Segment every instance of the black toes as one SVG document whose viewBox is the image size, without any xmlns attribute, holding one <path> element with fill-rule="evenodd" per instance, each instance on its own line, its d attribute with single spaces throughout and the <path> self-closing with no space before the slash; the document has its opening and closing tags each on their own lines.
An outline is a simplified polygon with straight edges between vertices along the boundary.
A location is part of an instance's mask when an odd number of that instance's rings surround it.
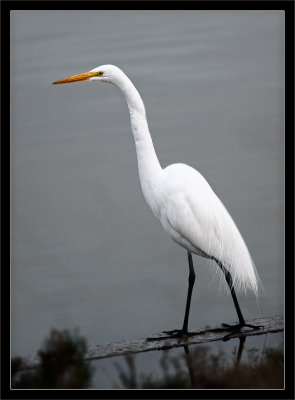
<svg viewBox="0 0 295 400">
<path fill-rule="evenodd" d="M 226 341 L 230 339 L 235 334 L 241 332 L 241 330 L 243 327 L 247 327 L 252 328 L 252 330 L 263 328 L 263 326 L 258 326 L 247 324 L 244 321 L 243 323 L 235 324 L 237 325 L 222 324 L 222 326 L 231 331 L 230 333 L 224 336 L 223 341 Z"/>
<path fill-rule="evenodd" d="M 257 329 L 264 328 L 264 326 L 259 326 L 247 324 L 244 324 L 245 327 L 254 328 L 252 329 Z"/>
<path fill-rule="evenodd" d="M 193 334 L 189 332 L 188 331 L 175 329 L 176 330 L 168 331 L 164 331 L 162 332 L 166 334 L 166 336 L 161 336 L 153 338 L 147 338 L 147 341 L 154 341 L 170 339 L 177 339 L 179 344 L 182 340 L 188 339 L 186 338 L 193 335 Z"/>
<path fill-rule="evenodd" d="M 179 334 L 183 331 L 182 330 L 176 329 L 169 331 L 164 331 L 162 332 L 168 335 L 171 336 L 175 334 Z"/>
<path fill-rule="evenodd" d="M 238 326 L 236 325 L 232 325 L 224 323 L 222 323 L 222 326 L 229 329 L 233 329 Z"/>
</svg>

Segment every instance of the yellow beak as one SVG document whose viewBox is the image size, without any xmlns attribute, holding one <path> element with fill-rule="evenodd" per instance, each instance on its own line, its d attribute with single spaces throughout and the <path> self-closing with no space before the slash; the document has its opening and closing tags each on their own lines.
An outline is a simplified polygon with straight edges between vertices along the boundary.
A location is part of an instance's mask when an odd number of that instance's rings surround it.
<svg viewBox="0 0 295 400">
<path fill-rule="evenodd" d="M 53 84 L 60 84 L 73 82 L 89 80 L 88 79 L 94 76 L 96 76 L 99 74 L 96 72 L 86 72 L 84 73 L 68 77 L 64 79 L 53 82 Z"/>
</svg>

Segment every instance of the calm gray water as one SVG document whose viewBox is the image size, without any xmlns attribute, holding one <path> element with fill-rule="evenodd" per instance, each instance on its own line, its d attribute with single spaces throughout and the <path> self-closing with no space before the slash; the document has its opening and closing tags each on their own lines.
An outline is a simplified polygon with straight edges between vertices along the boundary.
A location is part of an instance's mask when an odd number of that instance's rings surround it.
<svg viewBox="0 0 295 400">
<path fill-rule="evenodd" d="M 284 77 L 284 14 L 280 11 L 16 11 L 11 13 L 11 167 L 12 229 L 11 234 L 12 320 L 11 355 L 32 354 L 38 349 L 51 328 L 79 328 L 90 344 L 147 336 L 163 330 L 181 327 L 185 305 L 188 271 L 186 252 L 168 237 L 145 203 L 139 183 L 134 145 L 125 100 L 115 86 L 90 83 L 52 86 L 51 81 L 89 70 L 101 64 L 112 63 L 122 68 L 135 84 L 144 100 L 153 141 L 162 166 L 181 161 L 194 166 L 203 174 L 231 213 L 245 239 L 259 272 L 265 291 L 261 296 L 263 315 L 270 316 L 283 313 L 284 305 Z M 196 282 L 192 300 L 190 326 L 195 328 L 237 320 L 231 299 L 224 290 L 218 290 L 219 280 L 213 278 L 211 264 L 195 256 Z M 241 306 L 246 319 L 260 316 L 255 297 L 239 294 Z"/>
</svg>

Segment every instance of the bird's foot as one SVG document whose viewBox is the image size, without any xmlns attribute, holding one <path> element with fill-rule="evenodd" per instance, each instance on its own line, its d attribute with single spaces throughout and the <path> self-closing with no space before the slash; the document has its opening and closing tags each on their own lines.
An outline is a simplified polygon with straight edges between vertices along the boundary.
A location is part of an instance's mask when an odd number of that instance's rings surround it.
<svg viewBox="0 0 295 400">
<path fill-rule="evenodd" d="M 177 339 L 179 344 L 182 340 L 186 340 L 189 336 L 193 336 L 195 334 L 187 331 L 188 330 L 178 329 L 174 329 L 176 330 L 167 331 L 163 331 L 164 334 L 166 334 L 166 336 L 161 336 L 154 338 L 147 338 L 147 341 L 168 340 L 166 339 Z"/>
<path fill-rule="evenodd" d="M 226 330 L 230 330 L 231 332 L 223 337 L 223 341 L 226 341 L 230 339 L 235 334 L 241 332 L 241 329 L 245 327 L 248 327 L 253 329 L 251 330 L 256 330 L 262 328 L 263 328 L 263 326 L 259 326 L 248 324 L 244 322 L 241 322 L 235 325 L 226 324 L 222 323 L 222 325 Z"/>
</svg>

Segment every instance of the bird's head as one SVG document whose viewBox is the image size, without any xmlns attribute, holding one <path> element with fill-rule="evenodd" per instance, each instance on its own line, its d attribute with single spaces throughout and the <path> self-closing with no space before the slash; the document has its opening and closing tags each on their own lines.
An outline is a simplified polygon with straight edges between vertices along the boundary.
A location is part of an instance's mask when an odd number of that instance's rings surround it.
<svg viewBox="0 0 295 400">
<path fill-rule="evenodd" d="M 103 65 L 93 69 L 88 72 L 83 73 L 53 82 L 53 84 L 59 84 L 75 82 L 82 81 L 86 81 L 107 82 L 116 84 L 124 74 L 119 68 L 113 65 Z"/>
</svg>

